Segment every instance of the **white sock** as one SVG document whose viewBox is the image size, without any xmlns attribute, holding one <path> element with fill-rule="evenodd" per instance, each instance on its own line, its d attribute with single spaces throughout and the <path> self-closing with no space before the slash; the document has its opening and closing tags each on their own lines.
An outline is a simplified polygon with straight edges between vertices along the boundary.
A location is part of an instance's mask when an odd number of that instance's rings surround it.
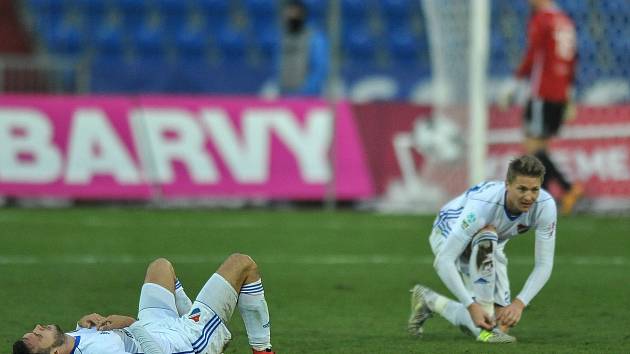
<svg viewBox="0 0 630 354">
<path fill-rule="evenodd" d="M 243 285 L 240 291 L 237 304 L 245 325 L 250 345 L 254 350 L 261 351 L 271 347 L 270 338 L 270 324 L 268 308 L 264 295 L 264 290 L 260 278 L 258 281 Z"/>
<path fill-rule="evenodd" d="M 190 299 L 186 294 L 184 290 L 183 286 L 179 280 L 180 279 L 176 279 L 175 284 L 175 300 L 177 311 L 179 316 L 181 316 L 188 313 L 192 307 L 192 303 Z"/>
<path fill-rule="evenodd" d="M 437 313 L 454 325 L 460 327 L 464 327 L 472 333 L 476 338 L 480 333 L 481 329 L 474 324 L 467 309 L 462 304 L 449 299 L 446 297 L 435 292 L 431 291 L 426 295 L 427 305 L 432 311 Z"/>
</svg>

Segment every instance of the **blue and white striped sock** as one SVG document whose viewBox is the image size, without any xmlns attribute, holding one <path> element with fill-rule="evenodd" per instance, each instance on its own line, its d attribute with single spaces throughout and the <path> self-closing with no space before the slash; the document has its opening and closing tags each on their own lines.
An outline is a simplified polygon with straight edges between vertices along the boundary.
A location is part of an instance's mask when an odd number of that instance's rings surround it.
<svg viewBox="0 0 630 354">
<path fill-rule="evenodd" d="M 179 280 L 180 279 L 175 279 L 175 301 L 177 310 L 179 317 L 189 312 L 192 306 L 192 302 L 191 301 L 185 292 L 183 286 Z"/>
<path fill-rule="evenodd" d="M 237 304 L 245 325 L 250 346 L 254 349 L 260 351 L 271 348 L 270 337 L 270 324 L 268 307 L 264 295 L 264 290 L 261 279 L 255 282 L 243 285 L 240 291 Z"/>
</svg>

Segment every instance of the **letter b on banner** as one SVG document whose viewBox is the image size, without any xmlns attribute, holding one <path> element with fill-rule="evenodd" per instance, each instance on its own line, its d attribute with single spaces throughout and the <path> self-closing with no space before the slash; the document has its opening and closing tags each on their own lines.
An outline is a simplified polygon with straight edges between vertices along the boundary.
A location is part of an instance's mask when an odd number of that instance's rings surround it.
<svg viewBox="0 0 630 354">
<path fill-rule="evenodd" d="M 0 181 L 11 183 L 49 183 L 55 181 L 61 174 L 62 163 L 61 154 L 52 141 L 53 130 L 49 120 L 38 111 L 27 109 L 0 109 Z"/>
</svg>

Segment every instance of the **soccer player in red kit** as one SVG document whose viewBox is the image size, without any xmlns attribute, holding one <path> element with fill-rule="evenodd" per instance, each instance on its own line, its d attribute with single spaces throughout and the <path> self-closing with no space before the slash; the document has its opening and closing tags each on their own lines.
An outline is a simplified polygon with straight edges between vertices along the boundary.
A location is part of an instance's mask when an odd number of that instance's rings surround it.
<svg viewBox="0 0 630 354">
<path fill-rule="evenodd" d="M 583 187 L 578 183 L 571 184 L 556 167 L 549 156 L 548 147 L 550 138 L 556 135 L 565 118 L 574 114 L 571 99 L 576 61 L 576 31 L 573 21 L 551 0 L 529 0 L 533 11 L 528 27 L 528 43 L 526 52 L 515 74 L 518 80 L 529 79 L 530 89 L 530 98 L 526 105 L 524 113 L 525 147 L 527 153 L 535 155 L 544 164 L 546 171 L 543 188 L 547 189 L 549 180 L 555 180 L 565 192 L 562 197 L 561 210 L 564 215 L 571 213 L 577 201 L 583 195 Z M 506 94 L 505 101 L 511 101 L 515 90 L 511 88 Z"/>
</svg>

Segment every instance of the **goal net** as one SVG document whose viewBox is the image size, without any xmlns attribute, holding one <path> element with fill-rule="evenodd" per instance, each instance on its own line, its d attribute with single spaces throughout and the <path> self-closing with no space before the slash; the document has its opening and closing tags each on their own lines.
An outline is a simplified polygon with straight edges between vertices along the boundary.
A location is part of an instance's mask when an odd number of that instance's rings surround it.
<svg viewBox="0 0 630 354">
<path fill-rule="evenodd" d="M 382 208 L 398 209 L 422 212 L 434 212 L 447 201 L 459 194 L 468 187 L 483 180 L 486 149 L 485 139 L 487 116 L 486 91 L 486 70 L 488 54 L 489 22 L 489 0 L 420 0 L 428 36 L 432 78 L 432 113 L 430 118 L 416 121 L 412 135 L 395 140 L 395 150 L 402 175 L 404 198 L 388 198 L 389 203 Z M 411 155 L 412 149 L 421 154 L 424 160 L 421 169 L 416 166 Z M 397 204 L 391 200 L 404 201 Z"/>
</svg>

